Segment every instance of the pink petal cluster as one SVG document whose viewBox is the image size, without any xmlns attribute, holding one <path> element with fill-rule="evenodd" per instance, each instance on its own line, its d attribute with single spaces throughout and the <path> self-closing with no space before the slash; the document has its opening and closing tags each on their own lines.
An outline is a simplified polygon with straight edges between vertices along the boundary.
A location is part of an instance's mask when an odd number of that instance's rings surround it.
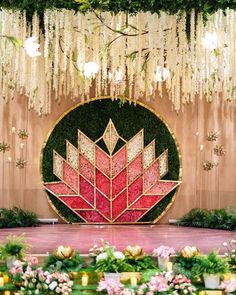
<svg viewBox="0 0 236 295">
<path fill-rule="evenodd" d="M 162 258 L 167 258 L 171 255 L 174 255 L 175 253 L 175 252 L 174 248 L 166 246 L 163 246 L 163 245 L 153 250 L 153 256 L 158 256 Z"/>
<path fill-rule="evenodd" d="M 225 290 L 225 291 L 229 293 L 233 292 L 232 293 L 236 291 L 236 279 L 229 279 L 231 280 L 227 280 L 223 281 L 221 285 L 220 284 L 220 288 Z"/>
<path fill-rule="evenodd" d="M 19 260 L 15 260 L 12 266 L 9 271 L 10 274 L 15 275 L 21 273 L 23 273 L 23 268 L 24 262 L 23 262 Z"/>
<path fill-rule="evenodd" d="M 98 288 L 97 286 L 97 291 L 106 291 L 108 295 L 121 295 L 121 293 L 123 289 L 124 285 L 119 282 L 117 282 L 113 280 L 101 280 L 99 283 Z"/>
<path fill-rule="evenodd" d="M 191 284 L 191 280 L 189 280 L 186 276 L 179 274 L 180 275 L 175 275 L 175 276 L 172 281 L 170 285 L 173 289 L 174 287 L 174 294 L 178 294 L 180 293 L 187 294 L 195 294 L 196 288 Z"/>
</svg>

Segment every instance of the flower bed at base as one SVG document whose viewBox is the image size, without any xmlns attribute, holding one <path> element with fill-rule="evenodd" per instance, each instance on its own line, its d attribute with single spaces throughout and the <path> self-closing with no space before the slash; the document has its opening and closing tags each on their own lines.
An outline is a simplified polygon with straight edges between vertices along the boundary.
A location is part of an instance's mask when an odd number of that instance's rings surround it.
<svg viewBox="0 0 236 295">
<path fill-rule="evenodd" d="M 11 259 L 11 266 L 7 261 L 7 257 L 4 256 L 3 266 L 0 269 L 0 294 L 9 295 L 31 295 L 38 294 L 45 295 L 60 294 L 64 295 L 83 294 L 131 295 L 156 295 L 160 294 L 167 295 L 190 294 L 194 295 L 225 294 L 236 294 L 236 274 L 232 274 L 235 270 L 236 262 L 234 254 L 236 245 L 236 239 L 224 244 L 228 251 L 222 258 L 213 251 L 207 255 L 202 255 L 197 247 L 187 246 L 170 258 L 168 270 L 162 270 L 158 268 L 157 264 L 152 257 L 146 254 L 141 246 L 128 246 L 123 252 L 115 250 L 116 248 L 103 240 L 101 240 L 101 245 L 94 245 L 90 250 L 90 255 L 93 259 L 89 265 L 86 265 L 79 253 L 70 247 L 61 245 L 52 253 L 42 266 L 38 265 L 37 258 L 27 255 Z M 153 256 L 169 258 L 176 250 L 167 246 L 161 246 L 153 250 Z M 204 287 L 203 278 L 206 274 L 215 276 L 216 274 L 220 274 L 220 284 L 216 287 L 208 286 L 208 290 Z M 104 273 L 109 272 L 117 274 L 122 274 L 119 280 L 105 278 Z M 0 261 L 3 257 L 1 251 L 0 253 Z M 5 255 L 6 251 L 2 251 Z"/>
</svg>

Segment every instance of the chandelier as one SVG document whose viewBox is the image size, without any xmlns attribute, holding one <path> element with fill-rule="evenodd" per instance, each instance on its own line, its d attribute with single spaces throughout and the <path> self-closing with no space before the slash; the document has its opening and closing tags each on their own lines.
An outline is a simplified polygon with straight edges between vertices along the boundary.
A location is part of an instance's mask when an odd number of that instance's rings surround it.
<svg viewBox="0 0 236 295">
<path fill-rule="evenodd" d="M 27 96 L 29 108 L 33 108 L 39 115 L 50 113 L 52 100 L 59 102 L 64 98 L 85 101 L 91 97 L 109 95 L 114 98 L 120 98 L 129 97 L 135 99 L 143 98 L 148 101 L 159 97 L 167 97 L 171 100 L 174 110 L 180 111 L 185 104 L 204 98 L 209 102 L 220 97 L 228 101 L 236 99 L 236 61 L 235 57 L 236 41 L 236 32 L 234 28 L 236 21 L 236 12 L 228 9 L 225 14 L 220 10 L 209 18 L 204 26 L 202 13 L 196 14 L 193 10 L 190 16 L 182 12 L 174 15 L 169 15 L 163 12 L 159 14 L 141 13 L 130 15 L 123 13 L 113 15 L 107 12 L 102 13 L 94 11 L 86 14 L 76 13 L 71 10 L 45 10 L 43 27 L 39 25 L 39 17 L 35 14 L 31 24 L 27 23 L 25 12 L 0 10 L 0 77 L 1 94 L 6 101 L 11 100 L 18 93 Z M 11 36 L 15 40 L 22 40 L 22 44 L 29 38 L 33 37 L 33 41 L 38 40 L 40 46 L 39 53 L 29 56 L 22 46 L 15 48 L 15 42 L 11 42 L 2 36 Z"/>
</svg>

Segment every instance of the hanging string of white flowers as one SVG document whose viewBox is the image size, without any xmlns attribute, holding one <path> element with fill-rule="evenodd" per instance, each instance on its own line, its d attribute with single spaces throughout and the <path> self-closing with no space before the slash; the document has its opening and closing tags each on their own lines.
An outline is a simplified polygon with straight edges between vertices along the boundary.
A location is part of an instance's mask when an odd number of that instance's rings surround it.
<svg viewBox="0 0 236 295">
<path fill-rule="evenodd" d="M 186 14 L 169 15 L 161 11 L 160 15 L 148 13 L 139 13 L 135 15 L 127 15 L 123 13 L 112 15 L 108 12 L 101 13 L 91 12 L 85 15 L 65 10 L 46 10 L 44 17 L 44 28 L 40 32 L 38 15 L 33 16 L 32 31 L 24 12 L 4 10 L 0 12 L 0 84 L 2 96 L 7 101 L 14 96 L 16 92 L 26 95 L 29 100 L 29 107 L 34 109 L 40 114 L 50 113 L 52 100 L 60 101 L 64 97 L 70 97 L 77 100 L 89 100 L 91 96 L 110 95 L 114 98 L 125 95 L 137 99 L 144 97 L 149 100 L 157 96 L 167 95 L 172 102 L 175 110 L 179 111 L 184 104 L 195 101 L 197 96 L 201 99 L 205 96 L 208 102 L 221 96 L 226 100 L 236 99 L 236 62 L 235 57 L 236 41 L 236 32 L 233 27 L 236 20 L 236 12 L 228 9 L 225 16 L 221 10 L 210 17 L 207 24 L 203 27 L 202 14 L 196 15 L 192 10 L 190 18 L 190 39 L 186 34 Z M 29 57 L 24 45 L 26 40 L 31 37 L 35 37 L 34 42 L 40 42 L 40 51 L 36 55 L 42 54 L 42 56 Z"/>
</svg>

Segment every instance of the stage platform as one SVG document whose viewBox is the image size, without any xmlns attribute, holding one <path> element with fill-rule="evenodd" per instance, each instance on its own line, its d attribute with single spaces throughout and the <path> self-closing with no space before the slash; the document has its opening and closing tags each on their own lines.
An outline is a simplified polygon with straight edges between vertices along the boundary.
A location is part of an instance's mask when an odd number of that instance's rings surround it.
<svg viewBox="0 0 236 295">
<path fill-rule="evenodd" d="M 29 228 L 0 229 L 0 240 L 4 243 L 9 234 L 19 235 L 25 233 L 27 240 L 32 246 L 31 253 L 36 254 L 45 254 L 53 250 L 60 245 L 69 245 L 78 250 L 83 254 L 88 254 L 89 249 L 94 243 L 98 243 L 101 238 L 116 246 L 121 251 L 126 245 L 141 245 L 147 253 L 151 253 L 154 248 L 161 245 L 171 246 L 178 250 L 187 245 L 195 246 L 199 248 L 201 252 L 206 253 L 213 249 L 219 250 L 222 255 L 224 252 L 223 242 L 228 242 L 236 236 L 235 232 L 220 230 L 192 228 L 186 227 L 180 227 L 173 225 L 151 225 L 153 226 L 142 225 L 87 225 L 56 224 L 58 225 L 42 225 L 37 227 Z"/>
</svg>

